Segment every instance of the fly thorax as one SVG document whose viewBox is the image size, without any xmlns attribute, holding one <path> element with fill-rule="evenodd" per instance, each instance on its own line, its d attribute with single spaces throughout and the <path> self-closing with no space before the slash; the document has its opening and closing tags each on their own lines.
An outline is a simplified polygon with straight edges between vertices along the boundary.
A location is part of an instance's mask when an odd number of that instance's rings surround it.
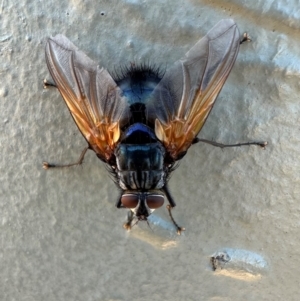
<svg viewBox="0 0 300 301">
<path fill-rule="evenodd" d="M 141 144 L 126 144 L 120 143 L 115 150 L 115 154 L 117 166 L 117 175 L 120 187 L 124 190 L 128 189 L 139 190 L 159 189 L 164 186 L 166 175 L 164 168 L 164 158 L 165 152 L 164 148 L 160 142 L 153 142 L 155 143 Z"/>
</svg>

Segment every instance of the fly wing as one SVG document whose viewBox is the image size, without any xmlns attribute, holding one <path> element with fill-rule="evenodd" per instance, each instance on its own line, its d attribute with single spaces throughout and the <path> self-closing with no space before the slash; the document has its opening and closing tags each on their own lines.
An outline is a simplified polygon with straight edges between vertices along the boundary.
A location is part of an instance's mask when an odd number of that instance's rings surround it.
<svg viewBox="0 0 300 301">
<path fill-rule="evenodd" d="M 155 132 L 158 139 L 163 143 L 171 157 L 175 160 L 180 159 L 190 146 L 197 135 L 203 126 L 212 108 L 216 99 L 228 76 L 232 68 L 239 50 L 240 40 L 239 32 L 237 26 L 234 21 L 230 19 L 222 20 L 211 29 L 183 58 L 178 61 L 167 71 L 162 79 L 153 92 L 149 105 L 149 119 L 155 119 Z"/>
<path fill-rule="evenodd" d="M 126 101 L 121 95 L 121 91 L 107 71 L 99 66 L 76 47 L 64 35 L 59 35 L 49 39 L 46 46 L 46 59 L 48 68 L 55 83 L 58 89 L 66 103 L 73 118 L 80 131 L 87 141 L 89 145 L 96 153 L 99 157 L 105 161 L 109 161 L 113 153 L 114 148 L 120 137 L 120 125 L 125 118 L 128 118 L 128 107 Z"/>
</svg>

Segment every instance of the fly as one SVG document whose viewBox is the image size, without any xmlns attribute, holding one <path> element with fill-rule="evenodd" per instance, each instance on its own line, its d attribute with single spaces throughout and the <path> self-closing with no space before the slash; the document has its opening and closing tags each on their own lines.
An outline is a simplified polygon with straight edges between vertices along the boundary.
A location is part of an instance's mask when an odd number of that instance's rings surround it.
<svg viewBox="0 0 300 301">
<path fill-rule="evenodd" d="M 163 74 L 159 71 L 147 66 L 140 67 L 133 65 L 123 71 L 121 76 L 113 76 L 106 70 L 100 67 L 76 47 L 62 34 L 48 40 L 46 47 L 46 59 L 48 68 L 57 88 L 61 94 L 78 128 L 86 140 L 88 145 L 83 151 L 77 163 L 65 165 L 55 165 L 44 162 L 43 168 L 64 167 L 81 164 L 88 149 L 93 150 L 99 159 L 106 164 L 120 190 L 120 194 L 115 207 L 129 209 L 127 221 L 124 226 L 127 230 L 131 228 L 134 220 L 146 220 L 152 212 L 163 205 L 165 200 L 170 203 L 166 206 L 179 235 L 184 229 L 174 221 L 171 211 L 176 205 L 168 187 L 168 179 L 178 163 L 185 155 L 192 144 L 203 142 L 222 147 L 253 145 L 266 146 L 267 142 L 252 142 L 230 145 L 226 145 L 197 138 L 214 104 L 216 99 L 232 68 L 238 53 L 240 44 L 247 39 L 246 34 L 241 42 L 237 26 L 233 20 L 227 19 L 219 22 L 182 58 Z"/>
</svg>

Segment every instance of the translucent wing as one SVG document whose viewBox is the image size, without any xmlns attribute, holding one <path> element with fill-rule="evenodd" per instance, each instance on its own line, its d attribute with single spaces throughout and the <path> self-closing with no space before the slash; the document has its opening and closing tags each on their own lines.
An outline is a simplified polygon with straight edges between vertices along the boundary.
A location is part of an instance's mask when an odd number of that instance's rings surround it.
<svg viewBox="0 0 300 301">
<path fill-rule="evenodd" d="M 215 101 L 231 70 L 235 61 L 239 49 L 240 39 L 239 32 L 234 21 L 230 19 L 221 21 L 216 25 L 180 60 L 175 63 L 173 67 L 168 70 L 153 92 L 152 97 L 149 103 L 149 119 L 155 118 L 155 133 L 159 140 L 162 141 L 170 156 L 175 160 L 179 159 L 188 149 L 204 124 L 213 106 Z"/>
<path fill-rule="evenodd" d="M 124 118 L 128 116 L 126 100 L 121 97 L 121 91 L 116 84 L 110 75 L 105 69 L 101 68 L 93 61 L 80 51 L 63 35 L 59 35 L 49 39 L 46 46 L 46 59 L 48 68 L 56 85 L 67 105 L 75 122 L 91 148 L 95 151 L 100 158 L 108 162 L 111 157 L 115 146 L 120 136 L 120 124 Z"/>
</svg>

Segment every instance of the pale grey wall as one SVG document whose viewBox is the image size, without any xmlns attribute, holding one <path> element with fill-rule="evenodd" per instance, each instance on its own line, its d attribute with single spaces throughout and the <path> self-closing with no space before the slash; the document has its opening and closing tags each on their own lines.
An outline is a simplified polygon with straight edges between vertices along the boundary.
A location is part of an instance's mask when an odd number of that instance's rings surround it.
<svg viewBox="0 0 300 301">
<path fill-rule="evenodd" d="M 0 115 L 0 183 L 0 300 L 25 300 L 79 300 L 298 300 L 298 292 L 300 256 L 300 166 L 298 158 L 300 149 L 299 117 L 300 43 L 299 1 L 233 1 L 180 0 L 132 1 L 57 1 L 1 1 L 0 14 Z M 196 145 L 191 149 L 170 181 L 170 188 L 177 202 L 174 214 L 178 222 L 186 227 L 184 235 L 177 237 L 164 207 L 157 211 L 151 220 L 151 228 L 141 223 L 128 233 L 121 228 L 126 212 L 113 207 L 118 194 L 104 167 L 92 152 L 88 153 L 83 166 L 64 170 L 44 171 L 41 167 L 44 160 L 55 162 L 68 162 L 76 160 L 85 144 L 59 94 L 55 91 L 43 91 L 42 80 L 49 77 L 44 57 L 44 47 L 47 37 L 61 32 L 91 57 L 110 70 L 121 65 L 151 61 L 166 68 L 179 58 L 222 18 L 234 18 L 241 32 L 248 31 L 253 41 L 242 46 L 235 65 L 214 109 L 199 137 L 227 143 L 257 139 L 267 140 L 269 144 L 266 150 L 253 147 L 220 150 L 207 145 Z M 209 261 L 209 256 L 226 248 L 232 262 L 222 270 L 212 271 Z"/>
</svg>

